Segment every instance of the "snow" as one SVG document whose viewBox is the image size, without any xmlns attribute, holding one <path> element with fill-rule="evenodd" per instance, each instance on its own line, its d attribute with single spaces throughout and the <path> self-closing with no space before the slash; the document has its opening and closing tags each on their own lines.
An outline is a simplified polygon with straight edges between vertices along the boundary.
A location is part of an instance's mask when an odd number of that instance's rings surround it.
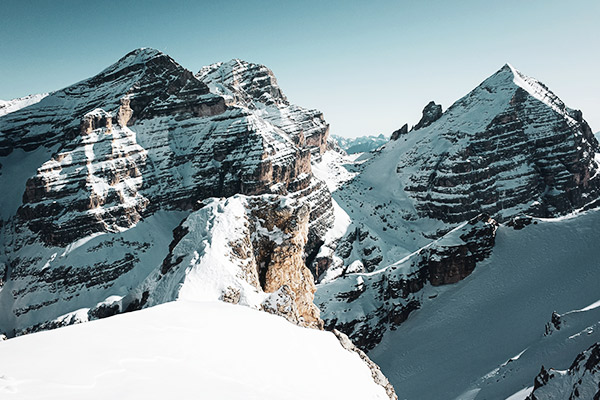
<svg viewBox="0 0 600 400">
<path fill-rule="evenodd" d="M 298 327 L 277 316 L 219 302 L 191 302 L 179 301 L 105 319 L 11 339 L 0 343 L 0 398 L 8 400 L 39 398 L 65 400 L 122 398 L 151 400 L 176 398 L 237 399 L 387 399 L 384 389 L 374 383 L 370 370 L 357 354 L 343 349 L 332 333 Z"/>
<path fill-rule="evenodd" d="M 600 309 L 597 305 L 600 276 L 600 249 L 597 245 L 597 228 L 600 223 L 600 210 L 592 210 L 575 217 L 551 219 L 534 219 L 534 223 L 518 231 L 501 225 L 497 232 L 496 244 L 490 258 L 478 264 L 473 274 L 455 285 L 426 289 L 423 296 L 425 303 L 394 331 L 388 331 L 379 345 L 369 354 L 398 390 L 400 398 L 420 399 L 457 398 L 478 389 L 475 399 L 507 398 L 531 386 L 542 365 L 567 369 L 578 353 L 600 340 Z M 553 311 L 557 311 L 563 321 L 559 330 L 553 328 L 545 335 Z M 428 296 L 430 290 L 436 290 L 437 297 Z"/>
<path fill-rule="evenodd" d="M 526 400 L 526 399 L 531 393 L 533 389 L 533 385 L 520 390 L 514 394 L 505 399 L 508 400 Z"/>
<path fill-rule="evenodd" d="M 71 266 L 82 274 L 94 277 L 110 274 L 111 267 L 122 264 L 124 256 L 129 253 L 132 257 L 133 268 L 114 278 L 108 278 L 105 284 L 79 288 L 75 296 L 66 290 L 57 292 L 53 283 L 37 284 L 37 290 L 29 291 L 14 299 L 12 293 L 29 282 L 8 280 L 0 291 L 0 327 L 6 332 L 12 333 L 39 323 L 53 320 L 58 321 L 72 321 L 77 311 L 86 310 L 99 304 L 110 303 L 127 295 L 161 265 L 162 261 L 169 250 L 169 245 L 173 239 L 173 229 L 187 216 L 187 212 L 175 211 L 160 211 L 143 220 L 127 231 L 109 234 L 91 235 L 81 239 L 66 252 L 64 248 L 43 246 L 40 242 L 29 243 L 20 250 L 20 255 L 25 259 L 35 260 L 30 266 L 34 270 L 44 271 L 50 275 L 59 271 L 66 266 Z M 13 313 L 14 309 L 22 309 L 40 304 L 49 304 L 44 307 L 34 309 L 18 318 Z M 84 322 L 89 319 L 80 312 L 76 322 Z"/>
<path fill-rule="evenodd" d="M 7 101 L 3 100 L 0 100 L 0 117 L 7 114 L 17 111 L 21 109 L 37 103 L 47 96 L 48 96 L 48 93 L 44 93 L 40 94 L 34 94 L 19 98 Z"/>
</svg>

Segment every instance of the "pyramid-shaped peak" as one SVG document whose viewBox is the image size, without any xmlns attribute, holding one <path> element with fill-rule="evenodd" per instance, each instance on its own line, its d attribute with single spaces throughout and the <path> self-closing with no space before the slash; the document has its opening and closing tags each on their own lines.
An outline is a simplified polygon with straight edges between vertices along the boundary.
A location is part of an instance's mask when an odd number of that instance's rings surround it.
<svg viewBox="0 0 600 400">
<path fill-rule="evenodd" d="M 151 48 L 138 48 L 128 53 L 112 65 L 105 69 L 102 73 L 105 74 L 110 74 L 115 72 L 121 70 L 139 65 L 146 65 L 150 63 L 163 62 L 167 64 L 177 64 L 171 57 L 158 50 Z"/>
</svg>

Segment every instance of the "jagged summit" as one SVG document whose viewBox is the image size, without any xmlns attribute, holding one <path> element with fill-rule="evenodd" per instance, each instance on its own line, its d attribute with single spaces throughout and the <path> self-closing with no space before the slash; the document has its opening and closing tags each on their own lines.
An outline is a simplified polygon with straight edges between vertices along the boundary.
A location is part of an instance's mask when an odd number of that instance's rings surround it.
<svg viewBox="0 0 600 400">
<path fill-rule="evenodd" d="M 308 110 L 290 103 L 279 86 L 274 74 L 270 69 L 263 65 L 248 62 L 238 59 L 234 59 L 228 62 L 217 63 L 202 68 L 195 76 L 209 87 L 212 93 L 218 94 L 224 98 L 227 105 L 245 108 L 249 110 L 285 132 L 300 145 L 306 144 L 311 150 L 313 157 L 318 159 L 326 149 L 329 132 L 329 126 L 325 121 L 322 113 L 317 110 Z"/>
<path fill-rule="evenodd" d="M 176 70 L 180 73 L 186 71 L 190 74 L 192 73 L 181 66 L 169 56 L 156 49 L 150 48 L 138 48 L 128 53 L 113 64 L 106 68 L 94 77 L 89 78 L 95 82 L 99 77 L 110 77 L 107 79 L 113 79 L 117 78 L 119 74 L 128 74 L 132 72 L 140 72 L 144 73 L 153 72 L 152 68 L 148 69 L 144 67 L 159 66 L 163 69 L 168 70 Z"/>
<path fill-rule="evenodd" d="M 290 104 L 280 88 L 272 71 L 264 65 L 252 63 L 239 59 L 233 59 L 227 62 L 220 62 L 202 68 L 196 76 L 202 81 L 207 83 L 213 92 L 224 96 L 228 102 L 241 104 L 247 107 L 254 108 L 259 108 L 266 105 L 279 106 L 285 106 Z"/>
</svg>

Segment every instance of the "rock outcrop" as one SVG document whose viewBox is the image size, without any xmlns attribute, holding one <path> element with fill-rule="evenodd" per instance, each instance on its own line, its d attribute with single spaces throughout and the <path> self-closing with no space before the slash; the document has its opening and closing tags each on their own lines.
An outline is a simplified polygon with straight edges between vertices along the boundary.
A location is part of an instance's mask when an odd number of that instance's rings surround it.
<svg viewBox="0 0 600 400">
<path fill-rule="evenodd" d="M 390 140 L 394 141 L 399 139 L 402 135 L 404 135 L 408 133 L 408 125 L 406 124 L 404 124 L 401 128 L 393 132 L 391 136 Z"/>
<path fill-rule="evenodd" d="M 356 345 L 365 350 L 371 349 L 377 345 L 387 329 L 393 329 L 406 320 L 410 313 L 419 308 L 424 296 L 423 290 L 426 285 L 437 286 L 457 282 L 469 275 L 475 269 L 476 264 L 489 256 L 494 245 L 497 222 L 485 215 L 480 215 L 455 229 L 412 255 L 394 264 L 370 273 L 342 274 L 339 278 L 320 285 L 316 300 L 319 305 L 327 329 L 337 329 L 348 335 Z"/>
<path fill-rule="evenodd" d="M 411 130 L 416 130 L 427 127 L 439 119 L 442 115 L 442 106 L 437 104 L 433 101 L 431 101 L 424 108 L 422 113 L 422 117 L 416 125 Z"/>
<path fill-rule="evenodd" d="M 175 230 L 169 253 L 158 268 L 119 305 L 122 310 L 151 306 L 179 299 L 199 301 L 219 300 L 248 306 L 283 316 L 299 325 L 317 328 L 322 327 L 318 309 L 313 303 L 315 288 L 312 275 L 304 263 L 304 249 L 307 239 L 309 214 L 307 206 L 301 202 L 277 195 L 249 196 L 237 195 L 227 199 L 210 199 L 205 206 L 194 212 Z"/>
<path fill-rule="evenodd" d="M 340 342 L 341 345 L 348 351 L 358 354 L 365 364 L 370 368 L 374 382 L 385 389 L 387 394 L 391 400 L 397 400 L 398 397 L 392 385 L 382 372 L 378 365 L 373 362 L 366 354 L 351 342 L 347 335 L 339 331 L 334 329 L 333 332 Z"/>
</svg>

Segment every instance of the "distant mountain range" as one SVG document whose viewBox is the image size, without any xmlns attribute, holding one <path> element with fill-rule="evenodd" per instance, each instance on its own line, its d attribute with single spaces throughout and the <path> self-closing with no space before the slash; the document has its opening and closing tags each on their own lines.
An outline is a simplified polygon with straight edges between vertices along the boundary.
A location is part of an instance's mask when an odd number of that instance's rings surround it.
<svg viewBox="0 0 600 400">
<path fill-rule="evenodd" d="M 349 154 L 353 154 L 367 152 L 374 150 L 380 147 L 389 141 L 389 136 L 381 134 L 377 136 L 364 136 L 353 138 L 349 138 L 341 136 L 335 135 L 331 135 L 330 137 L 337 142 L 340 148 L 341 148 Z"/>
</svg>

